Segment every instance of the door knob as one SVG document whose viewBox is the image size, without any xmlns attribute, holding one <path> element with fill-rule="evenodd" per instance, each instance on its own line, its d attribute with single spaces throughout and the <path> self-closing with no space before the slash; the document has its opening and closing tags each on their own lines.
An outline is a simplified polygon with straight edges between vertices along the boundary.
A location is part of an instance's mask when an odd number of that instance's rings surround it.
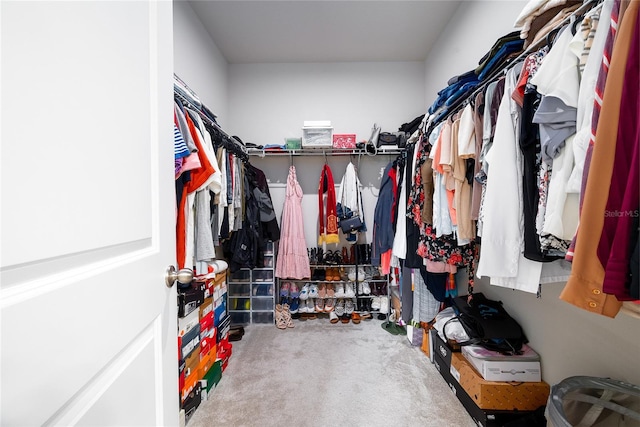
<svg viewBox="0 0 640 427">
<path fill-rule="evenodd" d="M 191 282 L 193 278 L 193 271 L 190 269 L 184 268 L 177 271 L 173 265 L 171 265 L 166 269 L 165 276 L 165 283 L 167 287 L 171 288 L 177 279 L 181 283 L 187 284 Z"/>
</svg>

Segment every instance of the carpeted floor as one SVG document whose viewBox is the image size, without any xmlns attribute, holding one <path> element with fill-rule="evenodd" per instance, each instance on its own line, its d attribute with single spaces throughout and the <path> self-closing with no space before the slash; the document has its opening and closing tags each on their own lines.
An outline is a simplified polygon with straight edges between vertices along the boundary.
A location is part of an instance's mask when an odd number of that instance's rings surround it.
<svg viewBox="0 0 640 427">
<path fill-rule="evenodd" d="M 330 324 L 326 318 L 317 320 L 295 321 L 294 329 L 280 330 L 272 325 L 249 325 L 242 340 L 233 343 L 233 354 L 220 382 L 207 401 L 202 403 L 188 423 L 186 427 L 223 426 L 341 426 L 434 426 L 473 427 L 474 423 L 425 354 L 417 347 L 411 346 L 406 336 L 392 335 L 381 328 L 381 321 L 375 319 L 358 324 Z"/>
</svg>

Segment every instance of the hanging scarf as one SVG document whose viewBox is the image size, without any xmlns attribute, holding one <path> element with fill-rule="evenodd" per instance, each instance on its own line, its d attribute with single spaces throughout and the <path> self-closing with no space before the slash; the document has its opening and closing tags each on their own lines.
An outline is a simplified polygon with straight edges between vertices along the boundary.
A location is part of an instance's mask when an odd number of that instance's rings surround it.
<svg viewBox="0 0 640 427">
<path fill-rule="evenodd" d="M 320 177 L 318 190 L 319 212 L 319 233 L 318 244 L 321 245 L 324 243 L 339 243 L 338 226 L 338 220 L 336 212 L 336 205 L 335 186 L 331 170 L 327 163 L 323 167 Z M 326 210 L 326 217 L 324 210 L 324 193 L 327 193 Z"/>
</svg>

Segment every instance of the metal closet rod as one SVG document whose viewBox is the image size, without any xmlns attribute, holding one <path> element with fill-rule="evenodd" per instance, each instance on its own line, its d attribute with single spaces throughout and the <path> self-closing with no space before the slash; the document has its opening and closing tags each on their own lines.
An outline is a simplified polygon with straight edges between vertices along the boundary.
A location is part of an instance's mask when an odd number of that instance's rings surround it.
<svg viewBox="0 0 640 427">
<path fill-rule="evenodd" d="M 248 153 L 246 147 L 241 144 L 236 140 L 228 135 L 218 124 L 213 121 L 205 114 L 201 111 L 200 107 L 196 106 L 181 94 L 174 90 L 174 94 L 180 101 L 183 105 L 197 112 L 204 122 L 209 125 L 215 128 L 216 131 L 220 133 L 223 139 L 225 140 L 227 148 L 231 148 L 231 149 L 236 151 L 236 155 L 237 154 L 244 158 L 248 158 Z M 231 147 L 227 146 L 232 143 Z"/>
<path fill-rule="evenodd" d="M 431 123 L 430 130 L 438 124 L 442 122 L 465 106 L 472 100 L 491 83 L 497 80 L 507 72 L 511 68 L 523 60 L 534 51 L 540 49 L 543 45 L 547 43 L 547 38 L 545 37 L 530 45 L 520 54 L 515 58 L 509 61 L 502 67 L 490 74 L 489 77 L 482 82 L 469 94 L 454 102 L 453 105 L 447 108 L 448 112 L 435 122 Z M 552 31 L 559 29 L 567 24 L 572 22 L 575 18 L 580 16 L 602 4 L 603 0 L 586 0 L 582 5 L 568 16 L 555 27 Z M 432 115 L 436 118 L 439 113 L 443 111 L 444 105 Z"/>
<path fill-rule="evenodd" d="M 359 155 L 371 157 L 375 157 L 379 155 L 399 155 L 404 149 L 385 150 L 381 150 L 378 148 L 377 154 L 373 155 L 366 152 L 366 150 L 360 150 L 356 149 L 352 150 L 337 150 L 329 149 L 325 150 L 313 149 L 276 150 L 253 148 L 249 148 L 247 153 L 251 156 L 267 157 L 272 156 L 323 156 L 327 157 L 344 156 L 354 156 Z"/>
</svg>

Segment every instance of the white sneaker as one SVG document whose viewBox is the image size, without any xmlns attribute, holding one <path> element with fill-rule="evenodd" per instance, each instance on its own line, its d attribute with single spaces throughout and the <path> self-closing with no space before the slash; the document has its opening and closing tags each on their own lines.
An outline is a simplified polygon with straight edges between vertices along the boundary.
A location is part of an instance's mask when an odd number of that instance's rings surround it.
<svg viewBox="0 0 640 427">
<path fill-rule="evenodd" d="M 314 300 L 311 298 L 310 298 L 306 300 L 306 312 L 309 313 L 315 313 L 315 307 Z"/>
<path fill-rule="evenodd" d="M 335 307 L 334 312 L 337 316 L 341 316 L 344 315 L 345 309 L 345 303 L 343 299 L 339 299 L 336 304 Z"/>
<path fill-rule="evenodd" d="M 345 285 L 344 297 L 347 298 L 351 298 L 355 297 L 354 286 L 354 284 L 348 283 Z"/>
<path fill-rule="evenodd" d="M 363 282 L 358 282 L 357 287 L 357 293 L 358 295 L 362 295 L 364 294 L 363 289 Z"/>
<path fill-rule="evenodd" d="M 337 298 L 343 298 L 345 295 L 344 284 L 340 283 L 336 283 L 338 284 L 335 284 L 335 295 L 333 295 Z"/>
<path fill-rule="evenodd" d="M 375 311 L 381 310 L 380 309 L 381 302 L 380 304 L 380 302 L 381 298 L 376 296 L 372 298 L 371 309 Z"/>
<path fill-rule="evenodd" d="M 317 298 L 318 296 L 318 288 L 317 284 L 311 284 L 309 287 L 309 298 Z"/>
<path fill-rule="evenodd" d="M 349 315 L 353 313 L 354 309 L 354 303 L 352 299 L 347 299 L 345 305 L 345 314 Z"/>
<path fill-rule="evenodd" d="M 300 291 L 300 295 L 299 296 L 300 300 L 307 300 L 309 297 L 310 286 L 309 283 L 306 283 L 302 288 Z"/>
<path fill-rule="evenodd" d="M 385 314 L 387 314 L 389 310 L 389 300 L 387 296 L 384 296 L 380 297 L 380 313 Z"/>
<path fill-rule="evenodd" d="M 350 267 L 348 270 L 348 279 L 351 281 L 355 281 L 356 279 L 356 272 L 355 267 Z"/>
<path fill-rule="evenodd" d="M 366 295 L 370 295 L 371 293 L 371 289 L 369 283 L 365 281 L 366 282 L 362 282 L 362 293 Z"/>
</svg>

